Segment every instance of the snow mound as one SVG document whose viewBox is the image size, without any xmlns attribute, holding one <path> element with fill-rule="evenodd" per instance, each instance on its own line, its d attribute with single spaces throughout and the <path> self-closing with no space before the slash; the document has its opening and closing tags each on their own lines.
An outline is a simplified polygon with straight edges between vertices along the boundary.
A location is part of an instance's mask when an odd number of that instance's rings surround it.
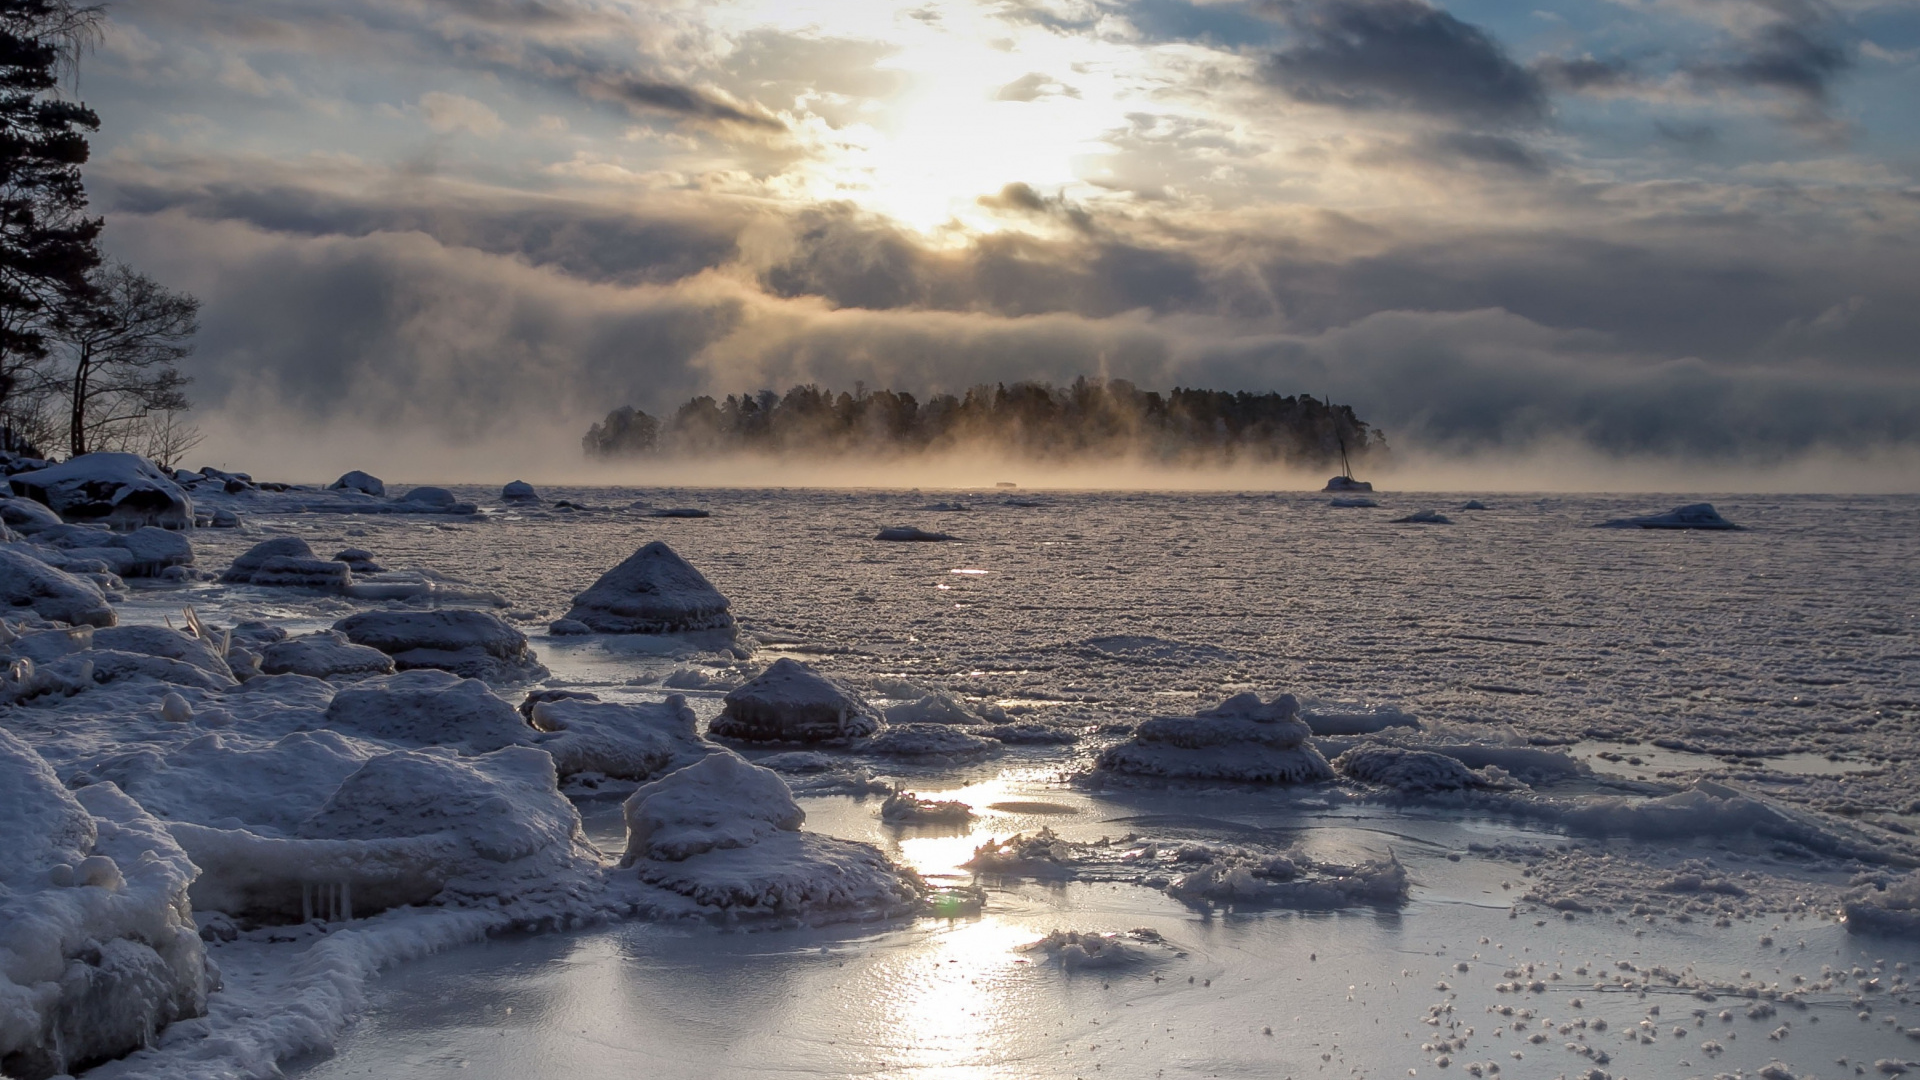
<svg viewBox="0 0 1920 1080">
<path fill-rule="evenodd" d="M 397 669 L 435 668 L 463 676 L 501 682 L 531 681 L 549 674 L 529 645 L 525 635 L 492 613 L 467 609 L 444 609 L 429 611 L 366 611 L 333 624 L 351 643 L 376 649 L 391 656 Z"/>
<path fill-rule="evenodd" d="M 107 627 L 116 624 L 116 614 L 97 584 L 46 564 L 22 544 L 0 544 L 0 602 L 11 615 L 27 608 L 45 619 L 77 625 Z"/>
<path fill-rule="evenodd" d="M 1858 933 L 1874 933 L 1905 937 L 1920 937 L 1920 871 L 1914 871 L 1888 882 L 1869 884 L 1852 893 L 1843 904 L 1842 912 L 1849 930 Z"/>
<path fill-rule="evenodd" d="M 45 529 L 63 524 L 59 515 L 42 503 L 29 499 L 11 496 L 0 496 L 0 523 L 23 536 L 32 536 Z"/>
<path fill-rule="evenodd" d="M 116 532 L 101 526 L 58 525 L 42 527 L 33 538 L 35 544 L 60 550 L 65 559 L 93 558 L 105 563 L 112 572 L 122 577 L 160 577 L 171 567 L 192 565 L 194 558 L 191 543 L 182 533 L 145 525 L 130 532 Z"/>
<path fill-rule="evenodd" d="M 40 755 L 0 728 L 0 835 L 8 838 L 7 856 L 0 860 L 0 1072 L 31 1080 L 75 1071 L 140 1048 L 170 1022 L 203 1014 L 216 980 L 193 924 L 186 889 L 197 871 L 159 822 L 116 788 L 106 784 L 74 795 L 64 789 Z"/>
<path fill-rule="evenodd" d="M 394 673 L 396 669 L 393 659 L 381 650 L 353 643 L 340 631 L 330 629 L 266 645 L 261 651 L 261 672 L 268 675 L 290 673 L 325 679 L 338 676 L 354 677 Z"/>
<path fill-rule="evenodd" d="M 1370 482 L 1356 480 L 1346 475 L 1340 475 L 1329 479 L 1322 492 L 1372 492 L 1373 488 Z"/>
<path fill-rule="evenodd" d="M 535 488 L 530 484 L 519 480 L 515 480 L 503 486 L 501 494 L 502 500 L 509 503 L 538 503 L 540 498 Z"/>
<path fill-rule="evenodd" d="M 171 830 L 204 873 L 192 892 L 195 904 L 253 920 L 350 919 L 399 905 L 428 902 L 497 904 L 561 887 L 596 872 L 598 861 L 581 828 L 577 812 L 559 791 L 551 757 L 530 747 L 511 747 L 469 758 L 445 748 L 379 753 L 348 775 L 290 838 L 176 822 Z"/>
<path fill-rule="evenodd" d="M 8 477 L 13 493 L 45 504 L 67 522 L 99 522 L 120 530 L 152 525 L 168 529 L 191 529 L 194 522 L 194 506 L 185 491 L 151 461 L 131 453 L 94 453 L 81 455 L 61 464 Z"/>
<path fill-rule="evenodd" d="M 914 723 L 888 727 L 860 748 L 863 753 L 895 757 L 930 759 L 965 760 L 987 756 L 1000 750 L 1001 745 L 998 741 L 974 735 L 949 725 Z"/>
<path fill-rule="evenodd" d="M 1743 528 L 1723 518 L 1711 504 L 1699 503 L 1678 507 L 1666 513 L 1611 520 L 1596 527 L 1609 528 L 1732 530 Z"/>
<path fill-rule="evenodd" d="M 706 630 L 731 630 L 734 624 L 727 600 L 695 569 L 662 542 L 651 542 L 597 580 L 589 589 L 575 597 L 567 615 L 553 626 L 552 633 L 577 633 L 582 632 L 660 634 Z M 584 626 L 586 631 L 574 630 L 573 626 Z"/>
<path fill-rule="evenodd" d="M 696 715 L 677 694 L 659 703 L 616 704 L 563 696 L 534 701 L 528 711 L 533 728 L 548 734 L 537 739 L 536 745 L 550 753 L 561 776 L 591 773 L 627 780 L 645 780 L 694 761 L 718 750 L 698 736 Z"/>
<path fill-rule="evenodd" d="M 724 710 L 710 725 L 709 733 L 717 737 L 747 741 L 799 742 L 806 743 L 841 742 L 874 734 L 881 722 L 869 704 L 850 688 L 791 658 L 780 658 L 749 683 L 726 694 Z"/>
<path fill-rule="evenodd" d="M 879 541 L 902 542 L 944 542 L 953 541 L 958 538 L 945 533 L 925 531 L 915 527 L 900 526 L 883 528 L 876 534 L 875 539 Z"/>
<path fill-rule="evenodd" d="M 1130 967 L 1155 959 L 1155 955 L 1141 945 L 1165 945 L 1158 931 L 1142 928 L 1123 934 L 1057 930 L 1040 939 L 1017 947 L 1017 951 L 1024 953 L 1038 953 L 1070 970 L 1100 970 Z"/>
<path fill-rule="evenodd" d="M 1306 742 L 1311 729 L 1298 718 L 1298 703 L 1292 695 L 1281 695 L 1267 703 L 1250 693 L 1242 693 L 1213 708 L 1189 717 L 1156 717 L 1138 725 L 1132 740 L 1107 748 L 1100 756 L 1095 767 L 1102 771 L 1168 779 L 1272 783 L 1305 783 L 1332 779 L 1334 772 L 1320 752 Z"/>
<path fill-rule="evenodd" d="M 920 798 L 915 792 L 898 791 L 891 794 L 882 804 L 880 816 L 883 821 L 896 824 L 935 825 L 965 825 L 975 817 L 970 804 L 956 800 L 939 801 Z"/>
<path fill-rule="evenodd" d="M 328 490 L 351 490 L 374 496 L 384 496 L 386 492 L 384 481 L 370 474 L 357 469 L 344 474 L 328 487 Z"/>
<path fill-rule="evenodd" d="M 495 695 L 485 683 L 428 668 L 368 680 L 338 692 L 326 709 L 324 726 L 343 733 L 409 747 L 454 746 L 478 753 L 531 742 L 533 733 L 512 706 Z"/>
<path fill-rule="evenodd" d="M 1455 758 L 1434 752 L 1387 745 L 1365 745 L 1348 750 L 1332 761 L 1333 768 L 1349 777 L 1411 793 L 1456 790 L 1487 786 L 1492 782 L 1487 775 L 1468 768 Z"/>
<path fill-rule="evenodd" d="M 883 917 L 906 913 L 918 905 L 925 888 L 915 874 L 896 868 L 873 846 L 798 831 L 806 816 L 778 775 L 729 753 L 718 753 L 641 787 L 625 803 L 629 842 L 621 866 L 633 868 L 640 883 L 676 899 L 679 909 L 739 915 L 773 915 L 812 920 Z M 670 909 L 662 897 L 654 906 Z"/>
<path fill-rule="evenodd" d="M 1401 517 L 1392 519 L 1393 523 L 1433 524 L 1446 525 L 1454 524 L 1452 520 L 1434 509 L 1426 509 Z"/>
<path fill-rule="evenodd" d="M 306 541 L 297 537 L 285 536 L 263 541 L 236 558 L 220 579 L 223 583 L 276 587 L 312 588 L 330 591 L 345 591 L 352 583 L 352 575 L 347 563 L 316 558 Z"/>
</svg>

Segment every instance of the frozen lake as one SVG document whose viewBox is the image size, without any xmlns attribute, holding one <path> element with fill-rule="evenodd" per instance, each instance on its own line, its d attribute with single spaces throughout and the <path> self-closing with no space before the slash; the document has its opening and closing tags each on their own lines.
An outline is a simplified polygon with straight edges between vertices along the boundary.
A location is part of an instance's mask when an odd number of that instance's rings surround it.
<svg viewBox="0 0 1920 1080">
<path fill-rule="evenodd" d="M 924 795 L 968 801 L 981 815 L 966 829 L 885 825 L 875 797 L 803 796 L 810 829 L 874 843 L 939 884 L 974 881 L 960 866 L 981 843 L 1047 827 L 1071 842 L 1123 837 L 1306 850 L 1327 861 L 1397 856 L 1414 882 L 1407 904 L 1317 911 L 1195 908 L 1134 880 L 984 878 L 986 908 L 965 918 L 746 933 L 635 922 L 493 939 L 399 966 L 371 985 L 367 1011 L 331 1054 L 289 1067 L 302 1077 L 391 1076 L 1249 1076 L 1440 1075 L 1706 1077 L 1781 1064 L 1795 1076 L 1841 1076 L 1920 1056 L 1906 978 L 1920 946 L 1849 934 L 1833 915 L 1852 870 L 1765 837 L 1581 837 L 1471 805 L 1246 790 L 1091 790 L 1067 781 L 1137 721 L 1203 707 L 1242 690 L 1405 710 L 1430 732 L 1566 752 L 1598 771 L 1559 783 L 1568 798 L 1677 789 L 1702 776 L 1893 839 L 1920 824 L 1914 741 L 1920 718 L 1920 498 L 1744 496 L 1712 500 L 1746 532 L 1640 532 L 1591 527 L 1700 497 L 1496 497 L 1487 510 L 1459 510 L 1470 495 L 1378 496 L 1380 509 L 1334 508 L 1318 494 L 551 489 L 545 508 L 502 508 L 490 491 L 456 489 L 486 509 L 475 519 L 260 514 L 247 531 L 202 530 L 200 565 L 217 568 L 267 535 L 301 535 L 319 552 L 364 547 L 389 566 L 431 569 L 500 595 L 554 677 L 612 700 L 660 700 L 666 676 L 713 677 L 715 689 L 680 688 L 703 719 L 717 714 L 724 687 L 779 656 L 795 656 L 886 699 L 901 680 L 1074 733 L 1073 745 L 1015 747 L 970 766 L 890 761 L 875 768 Z M 543 627 L 606 568 L 652 539 L 666 540 L 729 596 L 754 656 L 743 662 L 688 642 L 551 638 Z M 156 623 L 188 602 L 222 624 L 262 617 L 293 630 L 322 627 L 368 604 L 314 594 L 208 584 L 137 592 L 122 619 Z M 1022 946 L 1055 930 L 1122 933 L 1144 928 L 1128 963 L 1078 968 Z M 1690 866 L 1746 883 L 1737 916 L 1685 897 L 1638 906 L 1631 895 Z M 623 843 L 617 793 L 579 801 L 590 835 L 611 856 Z M 879 543 L 874 533 L 899 524 L 954 534 L 954 544 Z M 1617 899 L 1563 910 L 1535 901 L 1591 886 Z M 632 503 L 709 510 L 707 518 L 655 518 Z M 1433 507 L 1454 525 L 1393 524 L 1392 518 Z"/>
</svg>

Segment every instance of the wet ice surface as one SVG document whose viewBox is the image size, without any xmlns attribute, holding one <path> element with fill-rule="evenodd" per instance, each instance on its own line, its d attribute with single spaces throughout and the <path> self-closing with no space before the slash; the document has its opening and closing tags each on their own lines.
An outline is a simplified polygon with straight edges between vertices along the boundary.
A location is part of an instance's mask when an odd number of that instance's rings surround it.
<svg viewBox="0 0 1920 1080">
<path fill-rule="evenodd" d="M 355 1075 L 496 1077 L 969 1076 L 1399 1076 L 1500 1065 L 1502 1076 L 1711 1076 L 1786 1062 L 1797 1076 L 1853 1075 L 1852 1065 L 1920 1056 L 1903 1029 L 1920 1023 L 1920 1004 L 1879 992 L 1865 1021 L 1856 1017 L 1851 986 L 1749 1016 L 1756 1003 L 1735 995 L 1706 1000 L 1645 972 L 1660 965 L 1725 982 L 1819 980 L 1823 968 L 1865 968 L 1888 982 L 1920 959 L 1920 946 L 1858 939 L 1818 916 L 1737 924 L 1737 928 L 1509 917 L 1517 867 L 1500 859 L 1447 859 L 1472 841 L 1554 846 L 1561 838 L 1446 816 L 1306 808 L 1291 800 L 1250 795 L 1228 808 L 1217 798 L 1161 793 L 1108 800 L 1026 780 L 993 779 L 936 790 L 983 810 L 974 832 L 881 825 L 875 799 L 806 799 L 810 827 L 873 841 L 931 874 L 949 873 L 985 837 L 1043 825 L 1084 840 L 1146 828 L 1206 838 L 1282 833 L 1330 855 L 1395 850 L 1419 883 L 1404 907 L 1311 913 L 1196 912 L 1153 890 L 1127 884 L 996 882 L 983 915 L 890 928 L 733 934 L 647 924 L 494 941 L 404 967 L 375 986 L 369 1014 L 331 1057 L 289 1070 L 314 1080 Z M 1058 928 L 1123 932 L 1144 926 L 1164 936 L 1134 963 L 1112 968 L 1065 968 L 1020 947 Z"/>
<path fill-rule="evenodd" d="M 747 672 L 790 654 L 861 686 L 899 679 L 1082 733 L 1078 746 L 1018 748 L 967 770 L 867 761 L 929 798 L 963 798 L 982 814 L 969 831 L 883 825 L 877 798 L 803 797 L 811 829 L 874 842 L 938 880 L 967 880 L 959 866 L 983 840 L 1046 826 L 1073 840 L 1137 833 L 1215 843 L 1298 843 L 1331 857 L 1397 854 L 1416 883 L 1404 908 L 1314 913 L 1199 912 L 1135 883 L 992 881 L 982 916 L 870 929 L 732 934 L 641 924 L 491 942 L 401 967 L 377 984 L 368 1016 L 311 1075 L 840 1075 L 1404 1075 L 1500 1064 L 1505 1076 L 1711 1076 L 1786 1062 L 1796 1076 L 1878 1075 L 1875 1062 L 1920 1059 L 1920 1011 L 1902 997 L 1913 946 L 1850 936 L 1829 916 L 1846 874 L 1805 868 L 1763 844 L 1690 843 L 1670 848 L 1576 841 L 1457 811 L 1252 793 L 1085 792 L 1057 782 L 1118 736 L 1099 727 L 1194 710 L 1242 690 L 1400 707 L 1433 728 L 1561 745 L 1602 772 L 1645 781 L 1728 778 L 1757 793 L 1894 831 L 1916 826 L 1920 500 L 1909 498 L 1716 497 L 1717 508 L 1749 532 L 1602 531 L 1593 524 L 1686 501 L 1675 497 L 1506 499 L 1443 530 L 1390 523 L 1394 516 L 1457 497 L 1381 498 L 1379 510 L 1335 509 L 1315 495 L 1029 493 L 940 496 L 971 509 L 932 512 L 926 493 L 595 490 L 546 492 L 592 506 L 700 506 L 710 519 L 655 519 L 644 511 L 495 510 L 471 520 L 262 515 L 255 526 L 305 536 L 317 552 L 362 546 L 387 565 L 440 571 L 501 595 L 559 684 L 654 701 L 674 671 L 740 674 L 710 640 L 548 638 L 543 629 L 581 589 L 648 540 L 666 540 L 724 592 L 756 649 Z M 1710 857 L 1722 871 L 1806 882 L 1804 913 L 1676 921 L 1685 903 L 1577 914 L 1513 902 L 1540 881 L 1592 871 L 1553 856 L 1568 845 L 1574 859 L 1614 851 L 1651 867 Z M 190 601 L 223 623 L 262 616 L 301 633 L 371 605 L 310 594 L 202 585 L 136 593 L 121 619 L 146 623 Z M 1142 966 L 1070 971 L 1018 946 L 1053 930 L 1124 931 L 1145 925 L 1168 939 Z M 1705 1001 L 1644 971 L 1686 969 L 1718 983 L 1822 983 L 1822 965 L 1868 973 L 1751 1020 L 1745 998 Z M 205 530 L 194 537 L 201 565 L 217 569 L 264 534 Z M 618 797 L 582 801 L 590 834 L 610 853 L 621 839 Z M 871 538 L 893 524 L 954 534 L 955 544 L 889 544 Z M 719 710 L 721 690 L 682 690 L 705 721 Z M 1903 992 L 1873 994 L 1857 1020 L 1856 984 L 1874 976 Z M 477 488 L 458 497 L 498 507 Z"/>
</svg>

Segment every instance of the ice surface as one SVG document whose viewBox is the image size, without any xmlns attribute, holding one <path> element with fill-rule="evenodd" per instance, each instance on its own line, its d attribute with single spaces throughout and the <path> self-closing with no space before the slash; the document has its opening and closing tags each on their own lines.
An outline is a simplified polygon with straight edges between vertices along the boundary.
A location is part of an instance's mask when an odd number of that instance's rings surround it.
<svg viewBox="0 0 1920 1080">
<path fill-rule="evenodd" d="M 751 682 L 726 694 L 724 710 L 710 725 L 710 733 L 716 737 L 761 742 L 842 743 L 871 735 L 881 727 L 877 713 L 856 691 L 794 659 L 784 657 L 777 660 Z"/>
<path fill-rule="evenodd" d="M 1666 513 L 1610 520 L 1598 526 L 1606 528 L 1729 530 L 1743 528 L 1725 519 L 1709 503 L 1698 503 L 1678 507 Z"/>
<path fill-rule="evenodd" d="M 154 526 L 170 529 L 191 529 L 194 522 L 194 505 L 184 490 L 149 460 L 130 453 L 90 453 L 41 470 L 14 474 L 7 479 L 15 495 L 31 498 L 50 507 L 66 522 L 97 522 L 121 529 Z"/>
<path fill-rule="evenodd" d="M 1292 695 L 1281 695 L 1266 703 L 1251 693 L 1240 694 L 1209 710 L 1187 717 L 1156 717 L 1138 725 L 1131 740 L 1111 746 L 1098 757 L 1097 771 L 1178 780 L 1208 780 L 1262 783 L 1307 783 L 1332 779 L 1334 772 L 1320 752 L 1306 742 L 1312 730 L 1298 718 L 1299 705 Z"/>
<path fill-rule="evenodd" d="M 491 613 L 467 609 L 448 608 L 431 611 L 370 611 L 351 616 L 333 625 L 354 644 L 370 647 L 390 655 L 398 669 L 437 668 L 470 678 L 506 683 L 531 681 L 548 675 L 523 633 Z"/>
<path fill-rule="evenodd" d="M 695 569 L 661 541 L 654 541 L 644 546 L 573 599 L 573 604 L 562 621 L 571 624 L 564 632 L 579 633 L 571 626 L 585 626 L 585 632 L 659 634 L 709 630 L 728 630 L 734 627 L 728 601 Z"/>
<path fill-rule="evenodd" d="M 942 723 L 909 723 L 897 725 L 890 724 L 860 748 L 863 753 L 903 758 L 920 759 L 968 760 L 987 756 L 1000 751 L 1000 742 Z"/>
</svg>

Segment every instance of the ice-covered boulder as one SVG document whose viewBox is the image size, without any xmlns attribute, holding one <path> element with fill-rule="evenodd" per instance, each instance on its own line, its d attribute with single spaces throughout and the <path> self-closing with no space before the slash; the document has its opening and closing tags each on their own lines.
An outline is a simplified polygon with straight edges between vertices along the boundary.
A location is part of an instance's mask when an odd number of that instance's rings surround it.
<svg viewBox="0 0 1920 1080">
<path fill-rule="evenodd" d="M 890 725 L 861 747 L 863 753 L 903 758 L 965 760 L 988 756 L 1001 750 L 1001 743 L 946 724 L 909 723 L 900 725 Z"/>
<path fill-rule="evenodd" d="M 818 743 L 843 742 L 871 735 L 880 728 L 880 719 L 871 706 L 852 689 L 791 658 L 780 658 L 749 683 L 727 694 L 722 713 L 710 724 L 709 733 L 717 737 L 746 741 Z"/>
<path fill-rule="evenodd" d="M 45 619 L 77 625 L 107 627 L 116 624 L 116 614 L 97 584 L 49 565 L 31 553 L 32 549 L 24 545 L 0 544 L 0 603 L 10 615 L 29 609 Z"/>
<path fill-rule="evenodd" d="M 624 804 L 629 843 L 621 865 L 634 870 L 649 906 L 662 913 L 709 913 L 736 916 L 774 916 L 811 921 L 892 916 L 910 911 L 918 904 L 925 887 L 912 872 L 894 867 L 876 847 L 799 831 L 806 816 L 779 775 L 723 751 L 640 787 Z"/>
<path fill-rule="evenodd" d="M 536 489 L 530 484 L 519 480 L 508 483 L 502 487 L 502 500 L 511 503 L 538 503 L 540 499 Z"/>
<path fill-rule="evenodd" d="M 1597 527 L 1608 528 L 1723 530 L 1738 530 L 1742 527 L 1722 517 L 1710 503 L 1699 503 L 1678 507 L 1666 513 L 1610 520 Z"/>
<path fill-rule="evenodd" d="M 206 673 L 213 681 L 213 687 L 226 688 L 236 684 L 227 660 L 212 643 L 195 635 L 166 627 L 135 625 L 97 629 L 90 634 L 93 649 L 151 656 L 177 662 Z"/>
<path fill-rule="evenodd" d="M 228 829 L 248 829 L 266 835 L 290 835 L 329 800 L 336 788 L 367 761 L 372 745 L 331 731 L 295 732 L 268 743 L 229 731 L 207 733 L 172 749 L 145 746 L 95 763 L 71 781 L 77 787 L 110 781 L 162 819 Z"/>
<path fill-rule="evenodd" d="M 1458 759 L 1435 752 L 1385 744 L 1357 746 L 1336 757 L 1331 765 L 1341 773 L 1355 779 L 1396 789 L 1408 793 L 1421 793 L 1479 788 L 1491 785 L 1488 776 L 1469 768 Z"/>
<path fill-rule="evenodd" d="M 502 682 L 526 681 L 545 677 L 549 672 L 542 666 L 524 634 L 489 612 L 464 609 L 444 609 L 432 611 L 367 611 L 339 621 L 333 626 L 355 644 L 371 647 L 391 656 L 397 669 L 436 668 L 467 677 Z"/>
<path fill-rule="evenodd" d="M 554 624 L 552 633 L 575 633 L 584 632 L 654 634 L 733 629 L 734 621 L 728 612 L 729 602 L 705 577 L 662 542 L 653 541 L 601 577 L 588 590 L 576 596 L 566 616 Z"/>
<path fill-rule="evenodd" d="M 1373 491 L 1373 487 L 1370 482 L 1357 480 L 1348 475 L 1343 474 L 1329 479 L 1322 491 L 1330 493 L 1369 493 Z"/>
<path fill-rule="evenodd" d="M 384 482 L 371 474 L 358 470 L 353 470 L 344 474 L 329 486 L 329 490 L 351 490 L 374 496 L 384 496 L 386 492 Z"/>
<path fill-rule="evenodd" d="M 193 503 L 184 490 L 154 464 L 141 456 L 128 453 L 94 453 L 81 455 L 57 466 L 10 476 L 8 482 L 14 494 L 37 500 L 54 510 L 67 522 L 99 522 L 120 530 L 152 525 L 169 529 L 191 529 L 194 521 Z"/>
<path fill-rule="evenodd" d="M 170 1022 L 203 1014 L 215 979 L 192 921 L 186 888 L 197 871 L 160 823 L 112 784 L 70 794 L 33 749 L 0 727 L 0 831 L 6 855 L 0 858 L 0 1074 L 28 1080 L 75 1072 L 140 1048 Z"/>
<path fill-rule="evenodd" d="M 354 574 L 375 574 L 385 572 L 385 568 L 377 563 L 371 552 L 358 548 L 346 548 L 334 554 L 331 561 L 344 562 Z"/>
<path fill-rule="evenodd" d="M 545 734 L 536 737 L 535 744 L 552 755 L 560 776 L 594 773 L 618 779 L 647 780 L 675 767 L 695 761 L 719 749 L 699 738 L 696 716 L 681 696 L 674 695 L 659 703 L 610 703 L 584 699 L 578 696 L 556 696 L 549 693 L 532 702 L 527 714 L 534 729 Z"/>
<path fill-rule="evenodd" d="M 1298 702 L 1290 695 L 1281 695 L 1267 703 L 1248 692 L 1231 698 L 1212 709 L 1187 717 L 1157 717 L 1139 724 L 1132 739 L 1109 748 L 1098 758 L 1097 769 L 1110 772 L 1171 779 L 1277 783 L 1306 783 L 1332 779 L 1333 770 L 1322 754 L 1307 742 L 1311 730 L 1299 717 Z"/>
<path fill-rule="evenodd" d="M 345 634 L 331 629 L 266 645 L 261 650 L 261 672 L 268 675 L 290 673 L 320 678 L 390 674 L 396 670 L 394 659 L 378 649 L 352 643 Z"/>
<path fill-rule="evenodd" d="M 63 524 L 59 515 L 42 503 L 29 499 L 10 496 L 0 496 L 0 523 L 23 536 L 32 536 L 44 529 Z"/>
<path fill-rule="evenodd" d="M 1394 523 L 1449 525 L 1454 523 L 1451 519 L 1433 509 L 1424 509 L 1398 518 L 1392 519 Z"/>
<path fill-rule="evenodd" d="M 236 558 L 221 578 L 223 583 L 278 587 L 314 588 L 329 591 L 345 591 L 352 583 L 352 573 L 346 563 L 317 559 L 306 541 L 298 537 L 284 536 L 263 541 Z"/>
<path fill-rule="evenodd" d="M 957 538 L 945 533 L 922 530 L 916 527 L 904 526 L 882 528 L 874 538 L 879 541 L 898 542 L 951 542 Z"/>
<path fill-rule="evenodd" d="M 456 746 L 478 753 L 531 742 L 534 733 L 512 706 L 494 694 L 483 682 L 428 668 L 371 679 L 338 691 L 324 713 L 326 728 L 407 747 Z"/>
<path fill-rule="evenodd" d="M 413 488 L 400 498 L 404 502 L 413 503 L 437 509 L 446 509 L 455 506 L 459 502 L 452 492 L 444 488 L 432 486 L 422 486 Z"/>
<path fill-rule="evenodd" d="M 350 919 L 400 905 L 433 901 L 480 902 L 492 907 L 532 894 L 577 890 L 598 871 L 598 860 L 582 833 L 577 812 L 559 791 L 551 757 L 528 747 L 512 747 L 466 758 L 447 748 L 377 753 L 339 783 L 322 805 L 283 838 L 251 830 L 176 823 L 172 830 L 203 872 L 192 893 L 196 904 L 255 919 Z"/>
</svg>

